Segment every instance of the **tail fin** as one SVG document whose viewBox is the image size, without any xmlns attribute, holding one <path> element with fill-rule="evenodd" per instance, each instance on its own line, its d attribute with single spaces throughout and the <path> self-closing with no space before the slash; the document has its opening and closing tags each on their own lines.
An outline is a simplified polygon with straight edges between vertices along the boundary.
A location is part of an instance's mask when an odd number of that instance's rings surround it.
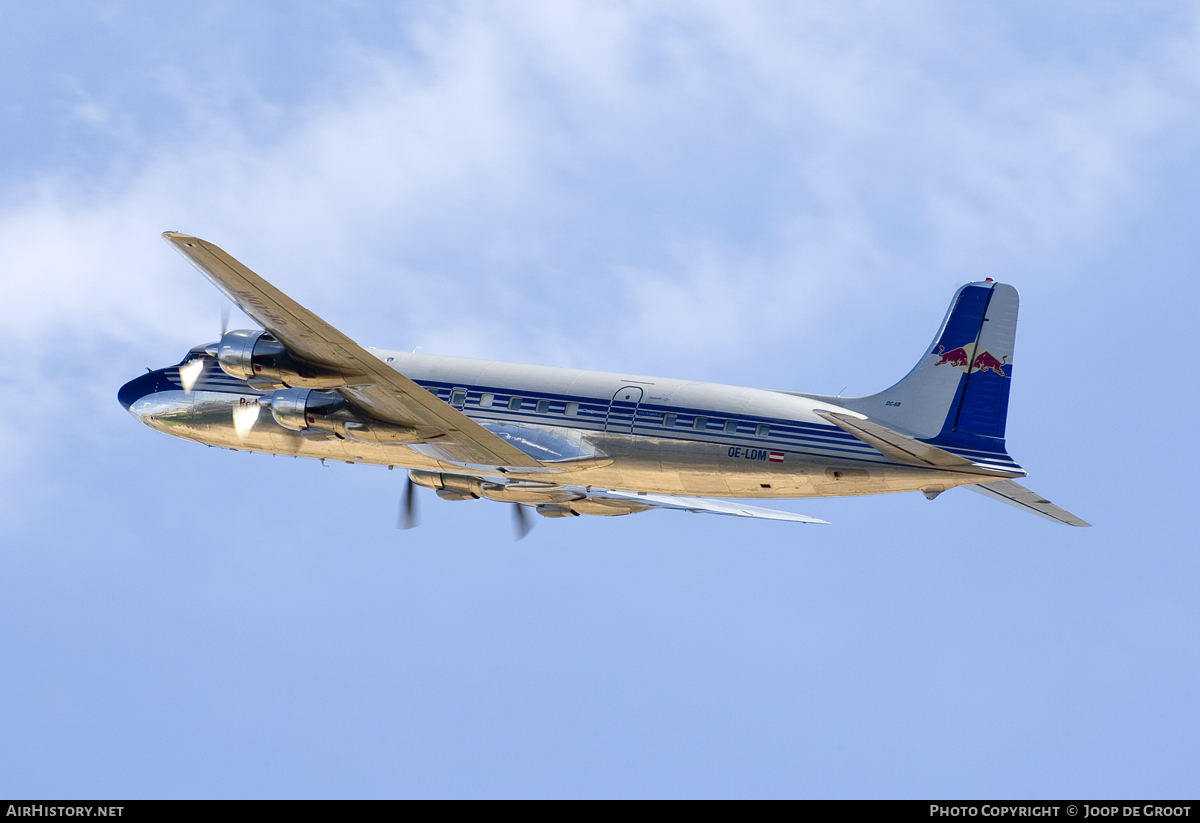
<svg viewBox="0 0 1200 823">
<path fill-rule="evenodd" d="M 885 391 L 866 397 L 840 400 L 841 405 L 905 431 L 918 438 L 943 447 L 1006 456 L 1004 437 L 1012 370 L 1019 299 L 1016 289 L 1006 284 L 989 281 L 968 284 L 957 291 L 940 330 L 925 355 L 905 378 Z"/>
</svg>

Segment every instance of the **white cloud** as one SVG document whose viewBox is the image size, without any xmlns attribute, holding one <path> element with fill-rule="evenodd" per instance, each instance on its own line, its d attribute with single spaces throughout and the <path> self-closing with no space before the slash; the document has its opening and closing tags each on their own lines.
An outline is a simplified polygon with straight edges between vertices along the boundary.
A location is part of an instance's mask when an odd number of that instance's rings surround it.
<svg viewBox="0 0 1200 823">
<path fill-rule="evenodd" d="M 1136 56 L 1073 63 L 1029 53 L 990 22 L 972 25 L 935 7 L 827 4 L 550 4 L 462 5 L 405 23 L 418 52 L 351 46 L 331 73 L 342 81 L 300 107 L 272 138 L 255 137 L 219 100 L 194 97 L 187 125 L 135 164 L 112 167 L 80 181 L 47 167 L 35 188 L 0 215 L 0 265 L 6 288 L 0 322 L 27 353 L 0 366 L 9 390 L 49 403 L 61 398 L 63 380 L 96 402 L 108 402 L 133 363 L 170 361 L 216 328 L 216 293 L 155 239 L 162 229 L 188 230 L 218 243 L 367 344 L 585 365 L 670 370 L 701 352 L 729 365 L 750 352 L 821 338 L 835 309 L 863 298 L 884 272 L 924 301 L 923 284 L 937 286 L 1061 257 L 1102 229 L 1131 186 L 1150 139 L 1177 125 L 1195 98 L 1195 29 Z M 80 110 L 97 121 L 137 122 L 88 103 Z M 897 285 L 878 301 L 905 298 Z"/>
</svg>

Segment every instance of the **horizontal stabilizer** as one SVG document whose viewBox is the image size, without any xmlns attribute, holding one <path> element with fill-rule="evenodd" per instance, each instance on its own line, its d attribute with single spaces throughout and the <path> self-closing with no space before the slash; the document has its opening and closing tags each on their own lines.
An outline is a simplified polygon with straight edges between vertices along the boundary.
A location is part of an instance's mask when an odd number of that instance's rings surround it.
<svg viewBox="0 0 1200 823">
<path fill-rule="evenodd" d="M 1003 477 L 1024 476 L 1020 473 L 984 466 L 940 448 L 928 444 L 857 416 L 817 409 L 816 414 L 866 443 L 890 459 L 910 465 L 933 469 Z"/>
<path fill-rule="evenodd" d="M 695 513 L 703 513 L 805 523 L 828 524 L 828 521 L 789 512 L 745 505 L 740 503 L 718 500 L 655 494 L 641 494 L 606 490 L 602 491 L 594 490 L 589 495 L 592 499 L 612 498 L 645 504 L 652 508 L 683 510 Z"/>
<path fill-rule="evenodd" d="M 1057 506 L 1030 490 L 1011 480 L 999 480 L 969 485 L 963 487 L 1059 523 L 1080 527 L 1087 527 L 1091 524 Z"/>
</svg>

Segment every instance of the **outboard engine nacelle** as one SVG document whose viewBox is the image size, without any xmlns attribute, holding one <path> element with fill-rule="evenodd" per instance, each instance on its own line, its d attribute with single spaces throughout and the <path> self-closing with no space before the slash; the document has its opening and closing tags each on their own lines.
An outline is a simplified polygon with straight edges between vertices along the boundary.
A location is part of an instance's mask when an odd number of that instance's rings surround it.
<svg viewBox="0 0 1200 823">
<path fill-rule="evenodd" d="M 226 333 L 208 353 L 216 357 L 222 370 L 231 376 L 246 381 L 258 390 L 282 389 L 291 386 L 300 386 L 312 388 L 328 388 L 346 385 L 340 374 L 325 372 L 316 367 L 296 360 L 288 352 L 285 346 L 266 330 L 234 330 Z"/>
<path fill-rule="evenodd" d="M 434 490 L 439 497 L 446 500 L 460 500 L 479 499 L 484 494 L 480 478 L 420 470 L 410 470 L 409 477 L 414 483 Z"/>
<path fill-rule="evenodd" d="M 346 422 L 355 419 L 345 398 L 335 391 L 291 388 L 275 392 L 269 399 L 272 416 L 281 427 L 301 432 L 302 436 L 311 439 L 345 438 Z"/>
</svg>

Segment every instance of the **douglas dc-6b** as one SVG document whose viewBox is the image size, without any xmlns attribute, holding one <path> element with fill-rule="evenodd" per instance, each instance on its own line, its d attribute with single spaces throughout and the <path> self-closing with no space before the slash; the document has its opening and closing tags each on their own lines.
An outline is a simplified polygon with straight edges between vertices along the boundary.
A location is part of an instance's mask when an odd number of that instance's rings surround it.
<svg viewBox="0 0 1200 823">
<path fill-rule="evenodd" d="M 1084 527 L 1087 523 L 1013 481 L 1026 474 L 1006 452 L 1005 432 L 1018 310 L 1017 290 L 989 279 L 960 287 L 933 342 L 909 374 L 889 389 L 869 396 L 850 398 L 363 348 L 211 243 L 170 231 L 165 238 L 262 329 L 223 332 L 218 342 L 196 346 L 178 365 L 149 372 L 122 386 L 117 399 L 137 418 L 154 429 L 190 440 L 231 449 L 407 468 L 410 481 L 404 498 L 403 525 L 412 525 L 414 483 L 452 501 L 485 498 L 512 504 L 522 534 L 527 506 L 544 516 L 619 515 L 662 509 L 812 523 L 825 521 L 739 502 L 748 499 L 822 497 L 918 491 L 930 499 L 960 485 L 1060 523 Z"/>
</svg>

